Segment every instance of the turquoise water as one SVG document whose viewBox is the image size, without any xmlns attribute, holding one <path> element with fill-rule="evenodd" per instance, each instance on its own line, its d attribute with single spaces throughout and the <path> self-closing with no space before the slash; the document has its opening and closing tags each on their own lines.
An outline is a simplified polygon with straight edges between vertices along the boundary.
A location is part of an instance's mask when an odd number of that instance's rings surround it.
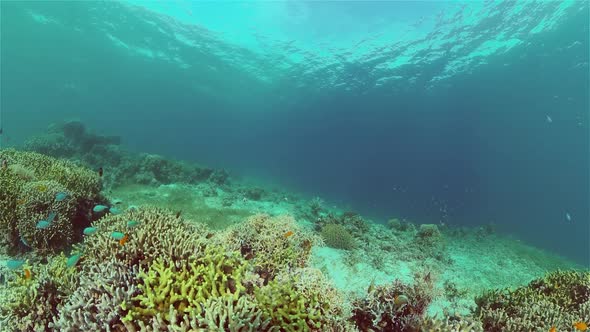
<svg viewBox="0 0 590 332">
<path fill-rule="evenodd" d="M 494 222 L 501 231 L 588 265 L 590 255 L 588 104 L 588 1 L 471 2 L 221 2 L 18 2 L 2 1 L 1 98 L 2 146 L 17 146 L 55 121 L 78 119 L 101 134 L 121 136 L 125 147 L 224 168 L 342 204 L 382 222 L 395 215 L 417 222 L 475 226 Z"/>
</svg>

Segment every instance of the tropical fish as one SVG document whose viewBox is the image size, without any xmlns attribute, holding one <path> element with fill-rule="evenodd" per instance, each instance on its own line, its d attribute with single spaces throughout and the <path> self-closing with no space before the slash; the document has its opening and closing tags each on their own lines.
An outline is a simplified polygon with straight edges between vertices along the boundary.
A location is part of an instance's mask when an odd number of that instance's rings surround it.
<svg viewBox="0 0 590 332">
<path fill-rule="evenodd" d="M 181 215 L 182 211 L 180 209 L 176 214 L 176 218 L 178 219 Z"/>
<path fill-rule="evenodd" d="M 120 240 L 125 237 L 125 234 L 121 232 L 112 232 L 110 236 L 116 240 Z"/>
<path fill-rule="evenodd" d="M 83 234 L 86 235 L 91 235 L 93 234 L 98 230 L 94 227 L 87 227 L 83 230 Z"/>
<path fill-rule="evenodd" d="M 129 211 L 137 211 L 138 209 L 139 208 L 135 205 L 130 205 L 128 208 Z"/>
<path fill-rule="evenodd" d="M 25 261 L 23 260 L 9 260 L 6 264 L 7 268 L 11 270 L 14 270 L 19 269 L 24 265 Z"/>
<path fill-rule="evenodd" d="M 23 205 L 26 201 L 26 199 L 22 198 L 16 201 L 17 205 Z"/>
<path fill-rule="evenodd" d="M 97 170 L 99 177 L 102 177 L 103 175 L 103 167 L 99 167 L 99 169 Z"/>
<path fill-rule="evenodd" d="M 57 213 L 53 211 L 51 212 L 50 212 L 46 220 L 46 221 L 50 223 L 55 219 L 56 214 Z"/>
<path fill-rule="evenodd" d="M 115 205 L 121 204 L 122 202 L 122 200 L 120 199 L 113 199 L 112 203 Z"/>
<path fill-rule="evenodd" d="M 128 240 L 129 237 L 128 234 L 126 234 L 119 240 L 119 244 L 123 246 Z"/>
<path fill-rule="evenodd" d="M 588 327 L 586 323 L 582 321 L 578 321 L 573 324 L 574 328 L 579 331 L 584 331 L 588 330 Z"/>
<path fill-rule="evenodd" d="M 51 223 L 45 220 L 41 220 L 36 224 L 36 228 L 39 229 L 45 229 L 49 227 L 50 227 Z"/>
<path fill-rule="evenodd" d="M 64 192 L 60 192 L 58 193 L 57 193 L 55 197 L 56 201 L 60 202 L 61 201 L 62 201 L 69 196 L 68 195 L 68 194 Z"/>
<path fill-rule="evenodd" d="M 47 186 L 43 184 L 42 184 L 38 186 L 37 187 L 38 191 L 43 192 L 47 191 Z"/>
<path fill-rule="evenodd" d="M 97 205 L 93 208 L 93 212 L 102 212 L 107 209 L 108 209 L 108 207 L 104 205 Z"/>
<path fill-rule="evenodd" d="M 566 213 L 565 216 L 567 221 L 570 222 L 571 220 L 571 215 L 568 213 Z"/>
<path fill-rule="evenodd" d="M 546 115 L 546 120 L 548 123 L 552 123 L 553 122 L 552 118 L 548 115 Z"/>
<path fill-rule="evenodd" d="M 68 268 L 71 267 L 76 266 L 79 261 L 81 257 L 81 254 L 79 253 L 73 255 L 67 259 L 66 265 Z"/>
<path fill-rule="evenodd" d="M 117 215 L 121 213 L 121 210 L 120 210 L 115 207 L 110 207 L 109 212 L 115 215 Z"/>
<path fill-rule="evenodd" d="M 293 231 L 289 231 L 287 232 L 283 235 L 285 238 L 289 238 L 290 236 L 294 235 L 294 232 Z"/>
<path fill-rule="evenodd" d="M 131 220 L 127 222 L 127 227 L 131 228 L 136 227 L 139 225 L 139 222 L 134 220 Z"/>
<path fill-rule="evenodd" d="M 555 326 L 552 326 L 549 331 L 550 332 L 557 332 L 557 330 Z"/>
<path fill-rule="evenodd" d="M 31 278 L 31 271 L 29 269 L 25 268 L 24 271 L 24 277 L 26 280 L 30 280 Z"/>
<path fill-rule="evenodd" d="M 26 241 L 22 235 L 20 237 L 21 242 L 26 246 L 30 248 L 30 246 L 27 241 Z"/>
</svg>

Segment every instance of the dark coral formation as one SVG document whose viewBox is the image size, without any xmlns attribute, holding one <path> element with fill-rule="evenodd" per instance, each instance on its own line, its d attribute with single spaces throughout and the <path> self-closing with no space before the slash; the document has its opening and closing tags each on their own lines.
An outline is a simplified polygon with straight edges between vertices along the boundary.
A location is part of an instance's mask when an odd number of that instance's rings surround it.
<svg viewBox="0 0 590 332">
<path fill-rule="evenodd" d="M 476 299 L 477 307 L 476 313 L 482 322 L 485 330 L 490 332 L 503 331 L 525 331 L 550 330 L 553 326 L 559 331 L 571 330 L 574 322 L 590 322 L 590 272 L 558 271 L 549 274 L 542 278 L 534 280 L 526 286 L 511 290 L 494 290 L 486 293 Z"/>
<path fill-rule="evenodd" d="M 133 154 L 126 151 L 120 146 L 121 138 L 117 136 L 109 136 L 99 135 L 89 132 L 82 122 L 76 121 L 70 121 L 57 125 L 52 125 L 45 134 L 31 138 L 25 144 L 25 150 L 33 151 L 59 158 L 64 158 L 77 161 L 92 169 L 104 168 L 104 184 L 110 186 L 117 184 L 136 183 L 153 185 L 175 183 L 188 183 L 195 184 L 205 182 L 209 182 L 216 185 L 227 185 L 229 181 L 229 174 L 224 170 L 217 170 L 183 162 L 169 160 L 155 154 Z"/>
<path fill-rule="evenodd" d="M 101 185 L 100 178 L 96 173 L 67 161 L 60 160 L 36 153 L 11 150 L 1 150 L 0 157 L 8 166 L 0 168 L 0 230 L 12 249 L 17 249 L 20 245 L 39 250 L 55 250 L 65 248 L 75 240 L 81 233 L 81 228 L 90 223 L 90 211 L 93 205 L 103 200 L 100 194 Z M 38 222 L 49 219 L 49 227 L 44 228 L 37 227 Z M 58 199 L 57 194 L 64 194 L 64 198 Z"/>
</svg>

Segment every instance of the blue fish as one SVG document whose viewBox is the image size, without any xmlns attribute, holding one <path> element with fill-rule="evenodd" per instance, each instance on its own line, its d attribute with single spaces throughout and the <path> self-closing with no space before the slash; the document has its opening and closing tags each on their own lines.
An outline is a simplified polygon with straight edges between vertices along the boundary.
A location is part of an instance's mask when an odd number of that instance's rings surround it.
<svg viewBox="0 0 590 332">
<path fill-rule="evenodd" d="M 21 242 L 26 246 L 30 248 L 30 246 L 27 241 L 26 241 L 22 235 L 20 237 Z"/>
<path fill-rule="evenodd" d="M 45 229 L 49 227 L 51 225 L 50 222 L 49 222 L 45 220 L 41 220 L 36 224 L 36 228 L 39 229 Z"/>
<path fill-rule="evenodd" d="M 56 213 L 57 212 L 52 212 L 54 211 L 50 212 L 46 220 L 46 221 L 50 223 L 55 219 Z"/>
<path fill-rule="evenodd" d="M 66 265 L 68 268 L 71 267 L 75 266 L 77 264 L 81 257 L 81 254 L 79 253 L 73 255 L 67 259 Z"/>
<path fill-rule="evenodd" d="M 111 207 L 109 210 L 109 212 L 115 215 L 117 215 L 121 213 L 121 210 L 120 210 L 115 207 Z"/>
<path fill-rule="evenodd" d="M 135 227 L 139 225 L 139 222 L 134 220 L 129 221 L 127 223 L 127 227 L 131 228 Z"/>
<path fill-rule="evenodd" d="M 94 227 L 87 227 L 83 230 L 83 234 L 86 235 L 91 235 L 93 234 L 98 230 Z"/>
<path fill-rule="evenodd" d="M 108 207 L 104 205 L 97 205 L 93 208 L 93 212 L 102 212 L 107 209 L 108 209 Z"/>
<path fill-rule="evenodd" d="M 115 239 L 116 240 L 121 240 L 125 235 L 124 233 L 120 232 L 112 232 L 111 237 Z"/>
<path fill-rule="evenodd" d="M 7 268 L 11 269 L 12 270 L 20 269 L 24 264 L 26 262 L 23 260 L 9 260 L 6 264 Z"/>
<path fill-rule="evenodd" d="M 115 205 L 123 203 L 122 202 L 122 200 L 120 199 L 113 199 L 112 203 Z"/>
<path fill-rule="evenodd" d="M 64 192 L 61 192 L 57 193 L 55 197 L 56 201 L 60 202 L 61 201 L 62 201 L 68 197 L 68 194 Z"/>
</svg>

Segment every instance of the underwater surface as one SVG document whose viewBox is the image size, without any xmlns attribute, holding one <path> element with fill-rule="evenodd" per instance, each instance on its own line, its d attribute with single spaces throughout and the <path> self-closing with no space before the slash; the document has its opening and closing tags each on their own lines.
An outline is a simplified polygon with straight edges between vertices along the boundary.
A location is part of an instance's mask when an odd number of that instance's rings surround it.
<svg viewBox="0 0 590 332">
<path fill-rule="evenodd" d="M 590 3 L 586 1 L 252 1 L 215 2 L 133 1 L 0 1 L 0 301 L 0 331 L 584 331 L 590 323 Z"/>
</svg>

